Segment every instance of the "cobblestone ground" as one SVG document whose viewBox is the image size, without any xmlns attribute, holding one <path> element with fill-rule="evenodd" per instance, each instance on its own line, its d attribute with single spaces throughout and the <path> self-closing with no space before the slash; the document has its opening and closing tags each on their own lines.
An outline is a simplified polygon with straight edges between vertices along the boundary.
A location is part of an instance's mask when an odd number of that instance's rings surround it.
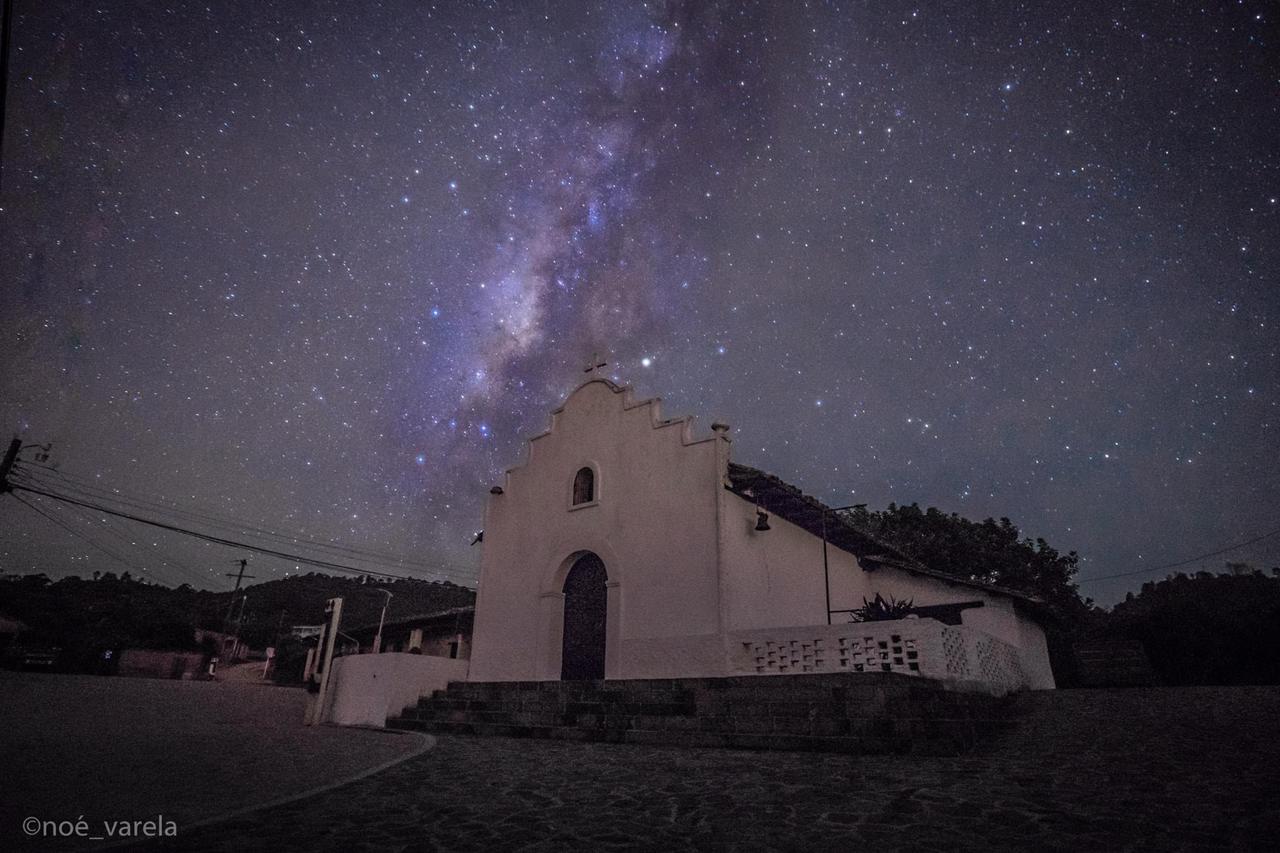
<svg viewBox="0 0 1280 853">
<path fill-rule="evenodd" d="M 1066 692 L 1028 696 L 1019 701 L 1025 717 L 1016 732 L 964 758 L 866 757 L 441 737 L 435 749 L 365 780 L 284 807 L 183 834 L 180 848 L 217 851 L 301 849 L 424 851 L 491 850 L 857 850 L 1280 850 L 1280 688 Z"/>
<path fill-rule="evenodd" d="M 378 731 L 302 725 L 308 695 L 303 691 L 263 685 L 0 672 L 0 851 L 92 849 L 102 843 L 23 834 L 23 820 L 75 821 L 82 815 L 98 835 L 103 821 L 150 819 L 163 815 L 180 826 L 311 790 L 328 780 L 348 778 L 423 748 L 422 739 Z"/>
</svg>

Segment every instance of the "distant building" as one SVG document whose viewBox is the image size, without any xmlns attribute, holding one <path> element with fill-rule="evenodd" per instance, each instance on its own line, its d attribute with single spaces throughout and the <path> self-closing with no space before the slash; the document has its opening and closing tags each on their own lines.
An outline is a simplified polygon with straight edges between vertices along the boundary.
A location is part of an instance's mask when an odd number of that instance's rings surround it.
<svg viewBox="0 0 1280 853">
<path fill-rule="evenodd" d="M 579 386 L 552 416 L 550 430 L 530 440 L 528 462 L 510 470 L 487 504 L 469 680 L 478 681 L 668 678 L 886 670 L 964 683 L 995 691 L 1053 688 L 1039 601 L 1016 592 L 935 572 L 844 522 L 827 507 L 774 477 L 731 461 L 729 427 L 716 423 L 710 435 L 695 436 L 691 418 L 663 419 L 658 400 L 635 400 L 629 391 L 599 377 Z M 909 618 L 850 623 L 848 612 L 877 596 L 915 605 Z M 394 644 L 402 648 L 413 641 L 397 625 Z"/>
<path fill-rule="evenodd" d="M 119 654 L 115 671 L 117 675 L 129 677 L 144 677 L 170 679 L 198 679 L 205 676 L 206 656 L 201 652 L 188 652 L 133 649 L 126 649 Z"/>
<path fill-rule="evenodd" d="M 458 607 L 428 613 L 397 617 L 386 620 L 382 627 L 382 652 L 414 652 L 439 657 L 466 659 L 470 657 L 472 626 L 474 614 L 474 607 Z M 377 622 L 350 629 L 343 629 L 343 633 L 358 643 L 360 653 L 373 652 L 379 626 Z"/>
<path fill-rule="evenodd" d="M 324 628 L 323 624 L 315 625 L 293 625 L 290 630 L 290 635 L 295 638 L 301 640 L 314 639 L 320 636 Z"/>
<path fill-rule="evenodd" d="M 0 616 L 0 651 L 2 651 L 22 633 L 28 629 L 25 624 L 17 620 Z"/>
<path fill-rule="evenodd" d="M 215 649 L 215 653 L 219 658 L 222 665 L 248 657 L 250 653 L 249 647 L 236 636 L 206 629 L 195 629 L 195 642 L 200 644 L 211 643 Z"/>
</svg>

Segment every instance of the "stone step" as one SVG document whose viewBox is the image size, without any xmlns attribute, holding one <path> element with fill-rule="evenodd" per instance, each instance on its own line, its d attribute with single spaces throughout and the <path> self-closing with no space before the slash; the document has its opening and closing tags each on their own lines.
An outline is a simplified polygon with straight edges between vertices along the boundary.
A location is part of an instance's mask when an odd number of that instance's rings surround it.
<svg viewBox="0 0 1280 853">
<path fill-rule="evenodd" d="M 912 718 L 928 718 L 944 714 L 955 716 L 980 716 L 988 714 L 997 701 L 990 697 L 961 694 L 934 694 L 912 699 L 897 698 L 886 701 L 867 700 L 862 697 L 829 698 L 821 700 L 796 700 L 788 695 L 760 697 L 697 697 L 681 702 L 630 701 L 611 697 L 603 701 L 595 701 L 596 697 L 566 698 L 536 702 L 507 699 L 483 700 L 434 697 L 420 701 L 416 709 L 436 714 L 501 712 L 508 713 L 538 713 L 552 715 L 605 714 L 675 716 L 692 714 L 773 717 L 798 716 L 843 716 L 881 713 Z"/>
<path fill-rule="evenodd" d="M 399 719 L 388 723 L 393 728 L 417 730 L 436 734 L 551 739 L 646 745 L 764 750 L 814 751 L 872 755 L 922 753 L 933 755 L 959 755 L 972 748 L 976 735 L 969 733 L 956 733 L 945 739 L 933 738 L 926 742 L 913 733 L 810 734 L 798 733 L 723 731 L 692 729 L 602 728 L 598 729 L 558 726 L 503 723 L 426 721 Z"/>
<path fill-rule="evenodd" d="M 945 691 L 899 684 L 887 686 L 856 684 L 833 684 L 800 686 L 782 691 L 773 682 L 786 676 L 749 679 L 749 683 L 724 686 L 699 684 L 680 690 L 653 691 L 642 688 L 618 687 L 634 682 L 606 682 L 610 687 L 560 687 L 558 682 L 545 682 L 553 686 L 534 690 L 527 688 L 526 683 L 457 685 L 423 699 L 423 703 L 434 701 L 501 703 L 508 707 L 546 704 L 585 703 L 631 703 L 638 702 L 677 704 L 692 702 L 708 705 L 772 702 L 807 702 L 882 703 L 903 699 L 913 702 L 937 696 Z M 977 704 L 990 701 L 991 697 L 974 693 L 946 692 L 949 702 Z"/>
<path fill-rule="evenodd" d="M 821 715 L 813 716 L 728 716 L 724 717 L 685 715 L 609 714 L 561 715 L 495 711 L 434 713 L 428 710 L 409 710 L 400 719 L 413 722 L 453 724 L 470 723 L 525 726 L 568 727 L 587 729 L 638 729 L 662 731 L 715 731 L 760 734 L 803 734 L 830 736 L 873 733 L 879 735 L 903 734 L 929 737 L 947 737 L 994 730 L 1008 722 L 998 717 L 944 716 L 923 718 Z"/>
<path fill-rule="evenodd" d="M 441 733 L 698 746 L 727 746 L 752 749 L 800 749 L 876 754 L 911 751 L 935 754 L 957 754 L 1013 725 L 1006 702 L 984 694 L 946 690 L 934 682 L 902 675 L 872 674 L 575 682 L 455 683 L 410 707 L 389 726 Z"/>
</svg>

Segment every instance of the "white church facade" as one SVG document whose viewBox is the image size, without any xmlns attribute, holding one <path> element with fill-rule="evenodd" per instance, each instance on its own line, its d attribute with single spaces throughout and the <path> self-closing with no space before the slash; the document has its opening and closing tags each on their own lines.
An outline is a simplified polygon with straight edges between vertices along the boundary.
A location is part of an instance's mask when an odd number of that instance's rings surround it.
<svg viewBox="0 0 1280 853">
<path fill-rule="evenodd" d="M 552 416 L 550 429 L 530 440 L 527 463 L 511 469 L 487 502 L 469 681 L 678 678 L 872 671 L 901 672 L 994 692 L 1054 687 L 1037 601 L 1017 593 L 936 573 L 850 526 L 822 504 L 776 478 L 732 461 L 729 427 L 716 423 L 708 436 L 695 436 L 691 418 L 663 419 L 659 400 L 636 400 L 629 390 L 597 377 L 579 386 Z M 886 621 L 848 622 L 847 612 L 878 596 L 914 604 L 911 617 Z"/>
</svg>

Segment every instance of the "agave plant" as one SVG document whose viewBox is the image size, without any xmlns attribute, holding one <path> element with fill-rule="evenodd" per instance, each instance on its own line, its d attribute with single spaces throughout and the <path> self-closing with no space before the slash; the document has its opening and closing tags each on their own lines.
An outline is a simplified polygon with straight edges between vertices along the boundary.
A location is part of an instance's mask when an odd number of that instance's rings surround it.
<svg viewBox="0 0 1280 853">
<path fill-rule="evenodd" d="M 913 599 L 904 601 L 895 600 L 891 595 L 887 600 L 877 593 L 873 601 L 868 601 L 865 597 L 863 606 L 852 611 L 850 621 L 857 622 L 887 621 L 902 619 L 909 615 L 913 608 Z"/>
</svg>

